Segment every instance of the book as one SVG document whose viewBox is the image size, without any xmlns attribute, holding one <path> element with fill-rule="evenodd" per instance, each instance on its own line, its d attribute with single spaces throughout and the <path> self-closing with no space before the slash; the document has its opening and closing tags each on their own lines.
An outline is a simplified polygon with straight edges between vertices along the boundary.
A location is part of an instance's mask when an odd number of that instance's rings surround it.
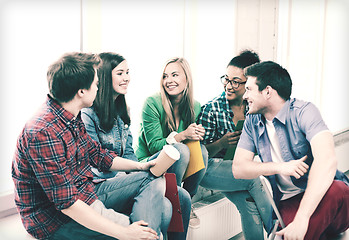
<svg viewBox="0 0 349 240">
<path fill-rule="evenodd" d="M 183 180 L 199 171 L 205 167 L 202 154 L 200 143 L 200 141 L 188 141 L 186 144 L 188 147 L 190 151 L 190 158 L 188 166 L 183 178 Z"/>
</svg>

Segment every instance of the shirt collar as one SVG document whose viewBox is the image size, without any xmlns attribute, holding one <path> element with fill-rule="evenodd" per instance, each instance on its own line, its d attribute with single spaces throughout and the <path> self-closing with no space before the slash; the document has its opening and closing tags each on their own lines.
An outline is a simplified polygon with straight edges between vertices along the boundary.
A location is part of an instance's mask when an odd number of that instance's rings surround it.
<svg viewBox="0 0 349 240">
<path fill-rule="evenodd" d="M 224 91 L 221 96 L 223 104 L 224 104 L 224 108 L 229 112 L 232 110 L 230 109 L 228 99 L 226 98 L 226 94 Z"/>
<path fill-rule="evenodd" d="M 81 113 L 79 111 L 79 115 L 75 118 L 75 116 L 71 113 L 63 108 L 58 102 L 49 95 L 47 95 L 48 97 L 47 101 L 47 105 L 52 109 L 53 113 L 61 119 L 64 123 L 68 125 L 72 125 L 76 123 L 76 119 L 78 119 L 79 118 Z"/>
<path fill-rule="evenodd" d="M 275 119 L 277 119 L 282 123 L 285 125 L 286 121 L 286 117 L 289 109 L 290 104 L 290 100 L 291 99 L 287 100 L 282 108 L 275 117 Z"/>
</svg>

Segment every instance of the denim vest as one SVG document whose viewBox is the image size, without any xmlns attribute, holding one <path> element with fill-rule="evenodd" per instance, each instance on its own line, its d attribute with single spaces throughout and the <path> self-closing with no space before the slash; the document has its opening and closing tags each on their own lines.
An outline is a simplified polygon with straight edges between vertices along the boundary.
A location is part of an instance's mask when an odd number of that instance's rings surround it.
<svg viewBox="0 0 349 240">
<path fill-rule="evenodd" d="M 85 125 L 87 133 L 89 134 L 92 139 L 100 143 L 102 147 L 110 150 L 115 152 L 118 156 L 135 161 L 139 161 L 138 160 L 132 147 L 133 138 L 129 126 L 123 122 L 119 115 L 115 121 L 113 128 L 108 132 L 107 132 L 101 128 L 99 119 L 94 109 L 90 107 L 91 108 L 85 108 L 81 110 L 81 117 Z M 114 177 L 118 172 L 100 172 L 96 169 L 92 167 L 92 172 L 94 173 L 95 177 L 104 179 Z"/>
</svg>

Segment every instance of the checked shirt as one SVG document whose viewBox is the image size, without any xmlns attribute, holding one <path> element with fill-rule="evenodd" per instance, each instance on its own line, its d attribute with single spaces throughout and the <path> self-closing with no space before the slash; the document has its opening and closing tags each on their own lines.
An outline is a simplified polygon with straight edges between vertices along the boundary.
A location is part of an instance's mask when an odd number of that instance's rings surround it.
<svg viewBox="0 0 349 240">
<path fill-rule="evenodd" d="M 36 116 L 26 124 L 18 139 L 17 146 L 12 166 L 12 175 L 15 186 L 15 201 L 24 226 L 29 233 L 38 239 L 47 239 L 62 225 L 71 219 L 60 211 L 69 207 L 79 199 L 89 205 L 95 201 L 97 197 L 92 179 L 91 165 L 102 170 L 108 170 L 111 166 L 115 154 L 102 149 L 100 145 L 92 140 L 88 135 L 79 114 L 76 118 L 48 96 L 46 103 Z"/>
<path fill-rule="evenodd" d="M 205 133 L 204 138 L 202 142 L 204 145 L 212 143 L 218 140 L 224 136 L 228 132 L 233 132 L 235 129 L 235 125 L 233 121 L 234 114 L 232 110 L 230 109 L 228 100 L 224 91 L 221 95 L 215 98 L 207 103 L 201 107 L 201 111 L 198 117 L 197 124 L 201 124 L 205 129 Z M 219 158 L 223 158 L 227 149 L 223 149 L 223 150 L 216 154 L 215 157 Z"/>
</svg>

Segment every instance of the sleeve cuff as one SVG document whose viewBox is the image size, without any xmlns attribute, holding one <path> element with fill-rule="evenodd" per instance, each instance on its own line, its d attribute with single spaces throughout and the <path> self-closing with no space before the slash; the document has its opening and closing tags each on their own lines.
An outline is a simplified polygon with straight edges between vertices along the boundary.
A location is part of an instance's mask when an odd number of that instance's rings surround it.
<svg viewBox="0 0 349 240">
<path fill-rule="evenodd" d="M 178 143 L 174 137 L 178 134 L 178 133 L 174 131 L 173 133 L 172 131 L 166 139 L 166 142 L 169 144 L 173 144 Z"/>
</svg>

